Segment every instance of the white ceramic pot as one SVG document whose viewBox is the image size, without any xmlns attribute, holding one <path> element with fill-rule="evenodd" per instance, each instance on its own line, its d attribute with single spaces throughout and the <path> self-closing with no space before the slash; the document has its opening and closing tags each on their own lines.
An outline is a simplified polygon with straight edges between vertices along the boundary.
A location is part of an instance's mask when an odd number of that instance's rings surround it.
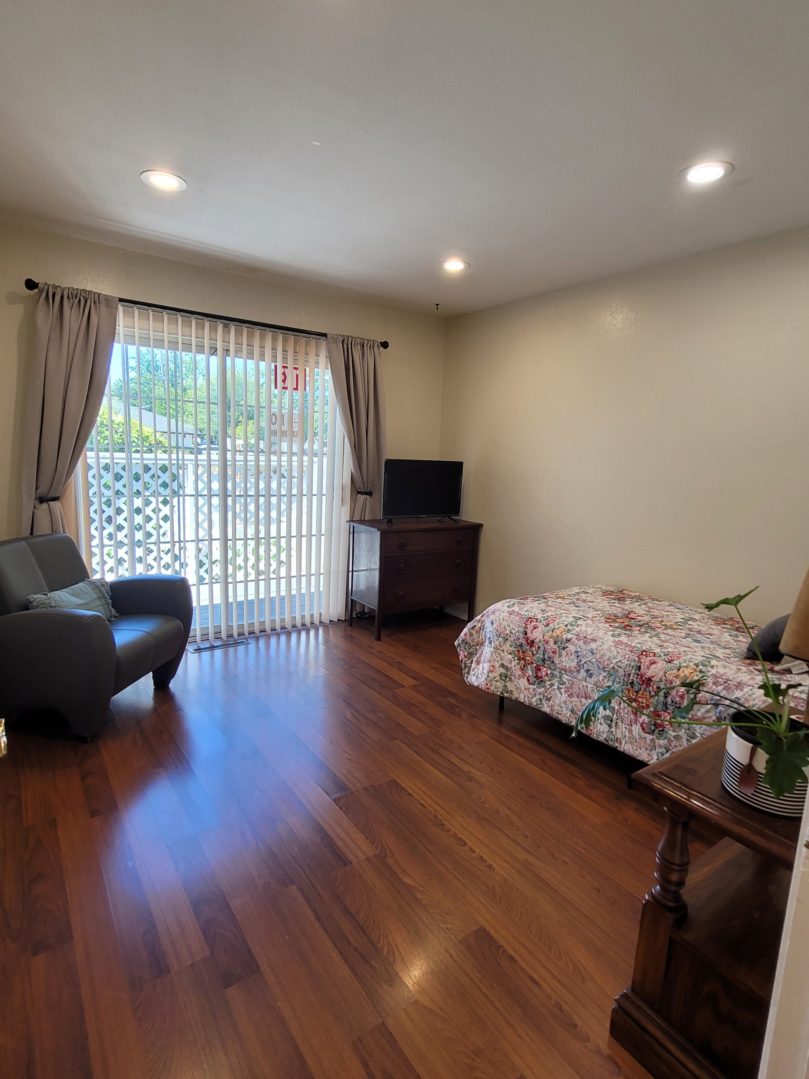
<svg viewBox="0 0 809 1079">
<path fill-rule="evenodd" d="M 768 755 L 761 747 L 749 742 L 728 726 L 721 781 L 724 788 L 736 798 L 765 812 L 784 817 L 802 817 L 807 794 L 807 780 L 802 780 L 791 794 L 776 797 L 763 779 Z M 739 779 L 743 770 L 750 762 L 760 777 L 751 791 L 739 789 Z"/>
</svg>

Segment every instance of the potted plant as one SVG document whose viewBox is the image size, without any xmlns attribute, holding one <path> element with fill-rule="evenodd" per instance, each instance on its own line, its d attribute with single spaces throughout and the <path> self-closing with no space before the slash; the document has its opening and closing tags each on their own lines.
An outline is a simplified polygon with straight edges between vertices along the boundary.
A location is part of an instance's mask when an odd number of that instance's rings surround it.
<svg viewBox="0 0 809 1079">
<path fill-rule="evenodd" d="M 782 816 L 801 816 L 807 792 L 806 768 L 809 763 L 809 726 L 791 714 L 791 694 L 800 685 L 776 680 L 771 666 L 763 659 L 752 631 L 740 609 L 741 602 L 754 590 L 703 605 L 708 612 L 724 606 L 732 607 L 750 639 L 762 674 L 761 691 L 767 703 L 758 708 L 706 688 L 702 679 L 695 679 L 673 687 L 686 692 L 675 695 L 679 703 L 668 712 L 640 712 L 654 723 L 728 728 L 721 783 L 729 793 L 755 807 Z M 621 687 L 612 686 L 607 688 L 584 708 L 578 718 L 573 734 L 588 729 L 600 711 L 620 701 L 637 713 L 637 706 L 625 698 Z M 696 704 L 712 704 L 716 710 L 715 720 L 691 719 Z"/>
</svg>

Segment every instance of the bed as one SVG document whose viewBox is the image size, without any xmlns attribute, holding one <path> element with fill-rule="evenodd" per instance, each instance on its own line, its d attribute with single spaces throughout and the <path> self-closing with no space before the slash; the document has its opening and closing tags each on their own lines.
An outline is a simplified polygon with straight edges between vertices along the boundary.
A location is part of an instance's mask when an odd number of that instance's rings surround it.
<svg viewBox="0 0 809 1079">
<path fill-rule="evenodd" d="M 684 702 L 683 682 L 703 678 L 705 688 L 756 705 L 763 704 L 758 664 L 743 658 L 749 638 L 735 617 L 719 617 L 704 610 L 661 600 L 623 589 L 580 587 L 545 594 L 508 599 L 494 604 L 468 624 L 456 642 L 464 679 L 472 686 L 534 707 L 573 727 L 583 707 L 609 686 L 622 685 L 624 694 L 640 711 L 618 701 L 603 710 L 587 733 L 640 761 L 654 762 L 712 732 L 698 721 L 716 718 L 711 704 L 698 704 L 691 716 L 698 726 L 672 726 L 667 713 Z M 654 713 L 655 721 L 640 713 Z"/>
</svg>

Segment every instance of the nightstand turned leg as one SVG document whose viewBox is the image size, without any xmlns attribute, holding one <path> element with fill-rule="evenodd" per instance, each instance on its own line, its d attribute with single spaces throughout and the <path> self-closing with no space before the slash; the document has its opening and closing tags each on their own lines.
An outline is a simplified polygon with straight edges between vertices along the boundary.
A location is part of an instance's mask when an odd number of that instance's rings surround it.
<svg viewBox="0 0 809 1079">
<path fill-rule="evenodd" d="M 686 882 L 690 859 L 688 845 L 688 830 L 691 814 L 670 806 L 666 808 L 666 825 L 664 834 L 657 849 L 655 875 L 656 881 L 648 897 L 667 911 L 676 924 L 682 921 L 687 915 L 687 905 L 681 892 Z"/>
<path fill-rule="evenodd" d="M 621 1032 L 626 1020 L 625 1013 L 634 1014 L 631 997 L 637 997 L 653 1010 L 659 1006 L 666 973 L 671 928 L 684 920 L 687 914 L 687 905 L 682 894 L 688 872 L 689 862 L 687 835 L 691 815 L 687 812 L 667 805 L 665 831 L 657 849 L 655 875 L 656 882 L 644 898 L 631 987 L 617 998 L 611 1022 L 611 1032 L 621 1044 L 626 1044 Z"/>
</svg>

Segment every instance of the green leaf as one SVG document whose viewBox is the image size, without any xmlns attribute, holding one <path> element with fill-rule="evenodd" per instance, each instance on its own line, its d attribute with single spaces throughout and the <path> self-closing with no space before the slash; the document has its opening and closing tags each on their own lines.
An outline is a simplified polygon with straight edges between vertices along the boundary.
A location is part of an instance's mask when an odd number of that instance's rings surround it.
<svg viewBox="0 0 809 1079">
<path fill-rule="evenodd" d="M 779 748 L 783 746 L 783 738 L 778 735 L 774 730 L 762 726 L 761 729 L 757 730 L 755 736 L 758 740 L 761 747 L 769 756 L 778 755 Z"/>
<path fill-rule="evenodd" d="M 571 737 L 575 737 L 579 730 L 588 730 L 601 711 L 612 703 L 620 694 L 620 690 L 615 687 L 609 687 L 604 690 L 582 710 L 574 726 Z"/>
<path fill-rule="evenodd" d="M 776 797 L 792 793 L 801 779 L 805 778 L 805 770 L 809 762 L 809 730 L 793 732 L 784 737 L 769 731 L 761 730 L 759 737 L 762 747 L 769 754 L 763 778 Z"/>
<path fill-rule="evenodd" d="M 694 692 L 687 702 L 682 706 L 672 711 L 671 718 L 674 721 L 686 719 L 690 716 L 697 702 L 698 693 Z"/>
<path fill-rule="evenodd" d="M 768 681 L 760 683 L 759 687 L 767 698 L 777 705 L 782 703 L 793 689 L 801 688 L 795 683 L 785 685 L 777 682 Z"/>
<path fill-rule="evenodd" d="M 726 597 L 711 603 L 703 603 L 702 606 L 708 611 L 712 611 L 722 606 L 727 606 L 736 607 L 746 598 L 759 588 L 759 586 L 753 586 L 755 587 L 744 593 L 738 594 L 732 597 Z"/>
<path fill-rule="evenodd" d="M 701 675 L 693 679 L 684 680 L 676 684 L 676 686 L 666 687 L 670 691 L 674 689 L 681 688 L 692 691 L 692 698 L 696 701 L 697 695 L 703 691 L 704 679 Z"/>
</svg>

